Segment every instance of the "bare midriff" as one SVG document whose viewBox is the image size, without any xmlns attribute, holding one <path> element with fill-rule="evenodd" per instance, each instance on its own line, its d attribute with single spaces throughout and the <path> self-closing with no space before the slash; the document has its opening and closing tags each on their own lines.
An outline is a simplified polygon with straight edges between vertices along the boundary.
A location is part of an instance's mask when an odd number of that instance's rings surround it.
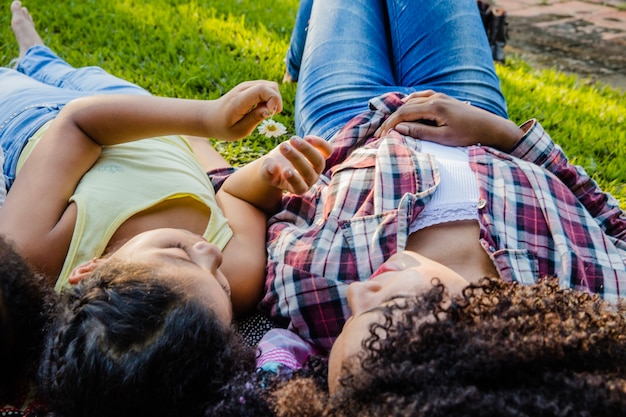
<svg viewBox="0 0 626 417">
<path fill-rule="evenodd" d="M 417 231 L 411 234 L 408 239 L 406 250 L 414 251 L 446 266 L 459 274 L 470 282 L 475 282 L 485 276 L 499 276 L 493 263 L 479 242 L 479 236 L 480 228 L 478 222 L 473 220 L 465 220 L 438 224 Z"/>
</svg>

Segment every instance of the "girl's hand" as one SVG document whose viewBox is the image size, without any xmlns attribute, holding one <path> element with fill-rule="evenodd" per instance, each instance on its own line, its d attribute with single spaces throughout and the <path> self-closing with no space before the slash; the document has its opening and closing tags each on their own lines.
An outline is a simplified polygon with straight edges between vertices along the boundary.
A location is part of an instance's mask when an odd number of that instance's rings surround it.
<svg viewBox="0 0 626 417">
<path fill-rule="evenodd" d="M 260 80 L 244 82 L 238 85 L 214 102 L 216 105 L 212 107 L 213 111 L 208 111 L 206 115 L 206 122 L 207 129 L 217 139 L 232 141 L 248 136 L 261 121 L 281 111 L 283 107 L 282 98 L 279 91 L 277 83 Z"/>
<path fill-rule="evenodd" d="M 295 136 L 287 141 L 280 144 L 264 157 L 262 168 L 262 178 L 273 187 L 297 194 L 301 194 L 309 190 L 312 185 L 316 183 L 325 166 L 325 161 L 332 152 L 332 146 L 322 138 L 314 136 L 308 136 L 303 139 Z"/>
<path fill-rule="evenodd" d="M 388 118 L 375 133 L 376 137 L 385 136 L 392 128 L 401 134 L 450 146 L 465 146 L 481 144 L 507 151 L 523 136 L 523 131 L 511 121 L 443 94 L 428 90 L 411 94 L 404 99 L 405 104 L 392 114 Z"/>
</svg>

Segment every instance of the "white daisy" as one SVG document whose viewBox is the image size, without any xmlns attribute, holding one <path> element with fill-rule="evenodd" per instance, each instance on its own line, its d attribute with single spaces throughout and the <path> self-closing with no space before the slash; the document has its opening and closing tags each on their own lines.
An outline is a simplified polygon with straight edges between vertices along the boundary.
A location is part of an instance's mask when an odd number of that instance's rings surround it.
<svg viewBox="0 0 626 417">
<path fill-rule="evenodd" d="M 279 122 L 277 122 L 272 119 L 265 119 L 258 127 L 258 132 L 270 138 L 273 137 L 278 137 L 284 135 L 287 131 L 285 126 Z"/>
</svg>

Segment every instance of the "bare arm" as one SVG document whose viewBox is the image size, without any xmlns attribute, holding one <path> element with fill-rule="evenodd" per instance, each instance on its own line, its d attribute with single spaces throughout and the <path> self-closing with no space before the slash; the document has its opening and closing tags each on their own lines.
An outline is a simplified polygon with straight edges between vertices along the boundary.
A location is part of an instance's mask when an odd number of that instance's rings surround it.
<svg viewBox="0 0 626 417">
<path fill-rule="evenodd" d="M 250 133 L 259 121 L 283 107 L 276 83 L 260 81 L 242 83 L 216 101 L 189 100 L 139 96 L 116 96 L 112 95 L 88 97 L 70 102 L 59 114 L 26 162 L 9 193 L 0 217 L 0 232 L 12 240 L 22 255 L 44 273 L 48 263 L 63 263 L 73 228 L 72 213 L 68 211 L 68 201 L 83 174 L 88 171 L 99 157 L 102 146 L 113 145 L 153 136 L 173 133 L 214 137 L 226 140 L 238 139 Z"/>
<path fill-rule="evenodd" d="M 208 139 L 204 137 L 192 136 L 187 136 L 186 138 L 204 171 L 208 172 L 215 169 L 231 167 L 230 163 L 216 150 Z"/>
<path fill-rule="evenodd" d="M 225 181 L 220 191 L 244 200 L 253 205 L 267 214 L 271 214 L 276 211 L 279 205 L 283 191 L 287 191 L 298 194 L 304 193 L 316 182 L 325 166 L 325 160 L 332 152 L 332 146 L 322 138 L 310 136 L 303 139 L 295 136 L 288 141 L 282 143 L 266 155 L 239 169 Z"/>
<path fill-rule="evenodd" d="M 318 179 L 326 158 L 332 151 L 331 146 L 321 138 L 308 137 L 304 139 L 293 138 L 279 146 L 267 155 L 237 170 L 226 180 L 216 196 L 218 204 L 229 221 L 233 236 L 223 251 L 223 262 L 220 268 L 228 279 L 231 287 L 233 308 L 236 315 L 242 315 L 251 310 L 261 298 L 265 279 L 265 268 L 267 260 L 265 245 L 267 215 L 278 209 L 283 189 L 303 193 Z M 216 151 L 206 138 L 198 137 L 187 137 L 201 164 L 206 171 L 231 165 Z"/>
</svg>

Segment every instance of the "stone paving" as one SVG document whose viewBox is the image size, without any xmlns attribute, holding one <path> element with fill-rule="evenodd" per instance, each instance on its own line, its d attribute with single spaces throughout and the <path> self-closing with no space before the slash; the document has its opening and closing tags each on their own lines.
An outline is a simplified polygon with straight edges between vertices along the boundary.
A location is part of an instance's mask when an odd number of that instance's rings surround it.
<svg viewBox="0 0 626 417">
<path fill-rule="evenodd" d="M 626 91 L 626 0 L 496 0 L 491 3 L 506 10 L 508 14 L 510 39 L 507 49 L 512 52 L 517 52 L 532 63 L 555 68 L 562 71 L 575 73 L 593 81 L 602 81 Z"/>
</svg>

